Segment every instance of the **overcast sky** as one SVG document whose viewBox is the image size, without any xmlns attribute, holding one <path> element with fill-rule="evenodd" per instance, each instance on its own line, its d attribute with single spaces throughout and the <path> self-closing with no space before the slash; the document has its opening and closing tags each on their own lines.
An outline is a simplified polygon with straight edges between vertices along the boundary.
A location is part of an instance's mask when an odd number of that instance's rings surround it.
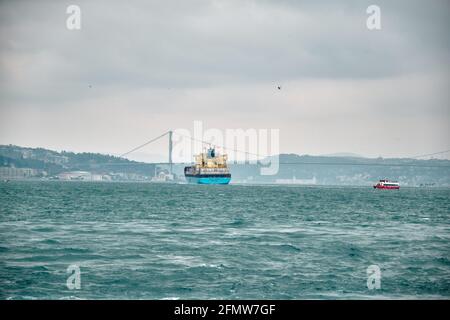
<svg viewBox="0 0 450 320">
<path fill-rule="evenodd" d="M 0 143 L 63 150 L 120 154 L 170 129 L 182 128 L 193 130 L 193 120 L 203 121 L 205 128 L 280 129 L 280 152 L 317 155 L 341 152 L 351 152 L 367 156 L 397 157 L 418 155 L 450 149 L 450 49 L 450 1 L 282 1 L 74 1 L 0 1 Z M 68 30 L 66 9 L 71 3 L 81 7 L 81 30 Z M 375 4 L 381 8 L 381 30 L 367 30 L 367 6 Z M 151 154 L 166 154 L 166 146 L 162 142 L 140 151 Z"/>
</svg>

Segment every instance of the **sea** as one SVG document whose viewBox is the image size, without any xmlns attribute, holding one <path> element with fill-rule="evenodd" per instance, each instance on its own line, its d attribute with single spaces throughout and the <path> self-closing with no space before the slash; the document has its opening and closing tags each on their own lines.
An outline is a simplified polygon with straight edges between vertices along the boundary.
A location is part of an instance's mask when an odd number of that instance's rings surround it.
<svg viewBox="0 0 450 320">
<path fill-rule="evenodd" d="M 376 190 L 371 187 L 356 187 L 256 185 L 196 185 L 137 183 L 11 181 L 0 183 L 0 299 L 450 299 L 450 188 L 402 188 L 398 190 Z"/>
</svg>

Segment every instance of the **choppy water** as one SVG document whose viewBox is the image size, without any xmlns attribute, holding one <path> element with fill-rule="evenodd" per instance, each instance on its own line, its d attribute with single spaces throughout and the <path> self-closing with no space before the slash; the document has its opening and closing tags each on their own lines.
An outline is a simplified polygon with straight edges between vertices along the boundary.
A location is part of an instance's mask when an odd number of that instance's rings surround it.
<svg viewBox="0 0 450 320">
<path fill-rule="evenodd" d="M 29 182 L 0 183 L 0 299 L 62 299 L 66 298 L 117 299 L 257 299 L 416 298 L 450 298 L 450 189 L 402 189 L 398 191 L 387 191 L 364 188 L 281 186 L 212 186 L 123 183 Z M 382 268 L 381 289 L 368 290 L 366 267 L 374 264 Z M 69 290 L 66 285 L 68 265 L 79 264 L 81 272 L 81 289 Z"/>
</svg>

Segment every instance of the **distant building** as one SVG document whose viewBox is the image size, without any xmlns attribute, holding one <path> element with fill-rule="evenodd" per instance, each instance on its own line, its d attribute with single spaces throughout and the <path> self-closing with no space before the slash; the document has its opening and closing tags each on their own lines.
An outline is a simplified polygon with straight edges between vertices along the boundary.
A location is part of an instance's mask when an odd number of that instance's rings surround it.
<svg viewBox="0 0 450 320">
<path fill-rule="evenodd" d="M 290 184 L 309 185 L 313 185 L 317 184 L 317 180 L 315 176 L 313 178 L 309 179 L 298 179 L 294 176 L 290 179 L 276 179 L 275 182 L 277 184 Z"/>
<path fill-rule="evenodd" d="M 167 173 L 163 171 L 161 171 L 155 176 L 150 180 L 153 182 L 166 182 L 173 181 L 174 179 L 174 175 L 172 174 Z"/>
<path fill-rule="evenodd" d="M 0 167 L 0 177 L 3 179 L 22 179 L 38 177 L 42 177 L 47 175 L 47 172 L 38 169 L 26 168 L 4 167 Z"/>
<path fill-rule="evenodd" d="M 64 172 L 57 175 L 58 179 L 63 180 L 80 180 L 91 181 L 92 179 L 92 175 L 90 172 L 84 171 L 72 171 L 70 172 Z"/>
</svg>

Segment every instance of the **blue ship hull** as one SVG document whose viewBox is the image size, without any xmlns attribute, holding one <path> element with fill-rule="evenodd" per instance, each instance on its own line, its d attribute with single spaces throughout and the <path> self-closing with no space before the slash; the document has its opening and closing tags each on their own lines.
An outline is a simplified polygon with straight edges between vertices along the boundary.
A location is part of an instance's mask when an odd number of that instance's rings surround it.
<svg viewBox="0 0 450 320">
<path fill-rule="evenodd" d="M 191 176 L 187 176 L 186 178 L 189 183 L 200 184 L 229 184 L 231 177 L 211 177 Z"/>
</svg>

